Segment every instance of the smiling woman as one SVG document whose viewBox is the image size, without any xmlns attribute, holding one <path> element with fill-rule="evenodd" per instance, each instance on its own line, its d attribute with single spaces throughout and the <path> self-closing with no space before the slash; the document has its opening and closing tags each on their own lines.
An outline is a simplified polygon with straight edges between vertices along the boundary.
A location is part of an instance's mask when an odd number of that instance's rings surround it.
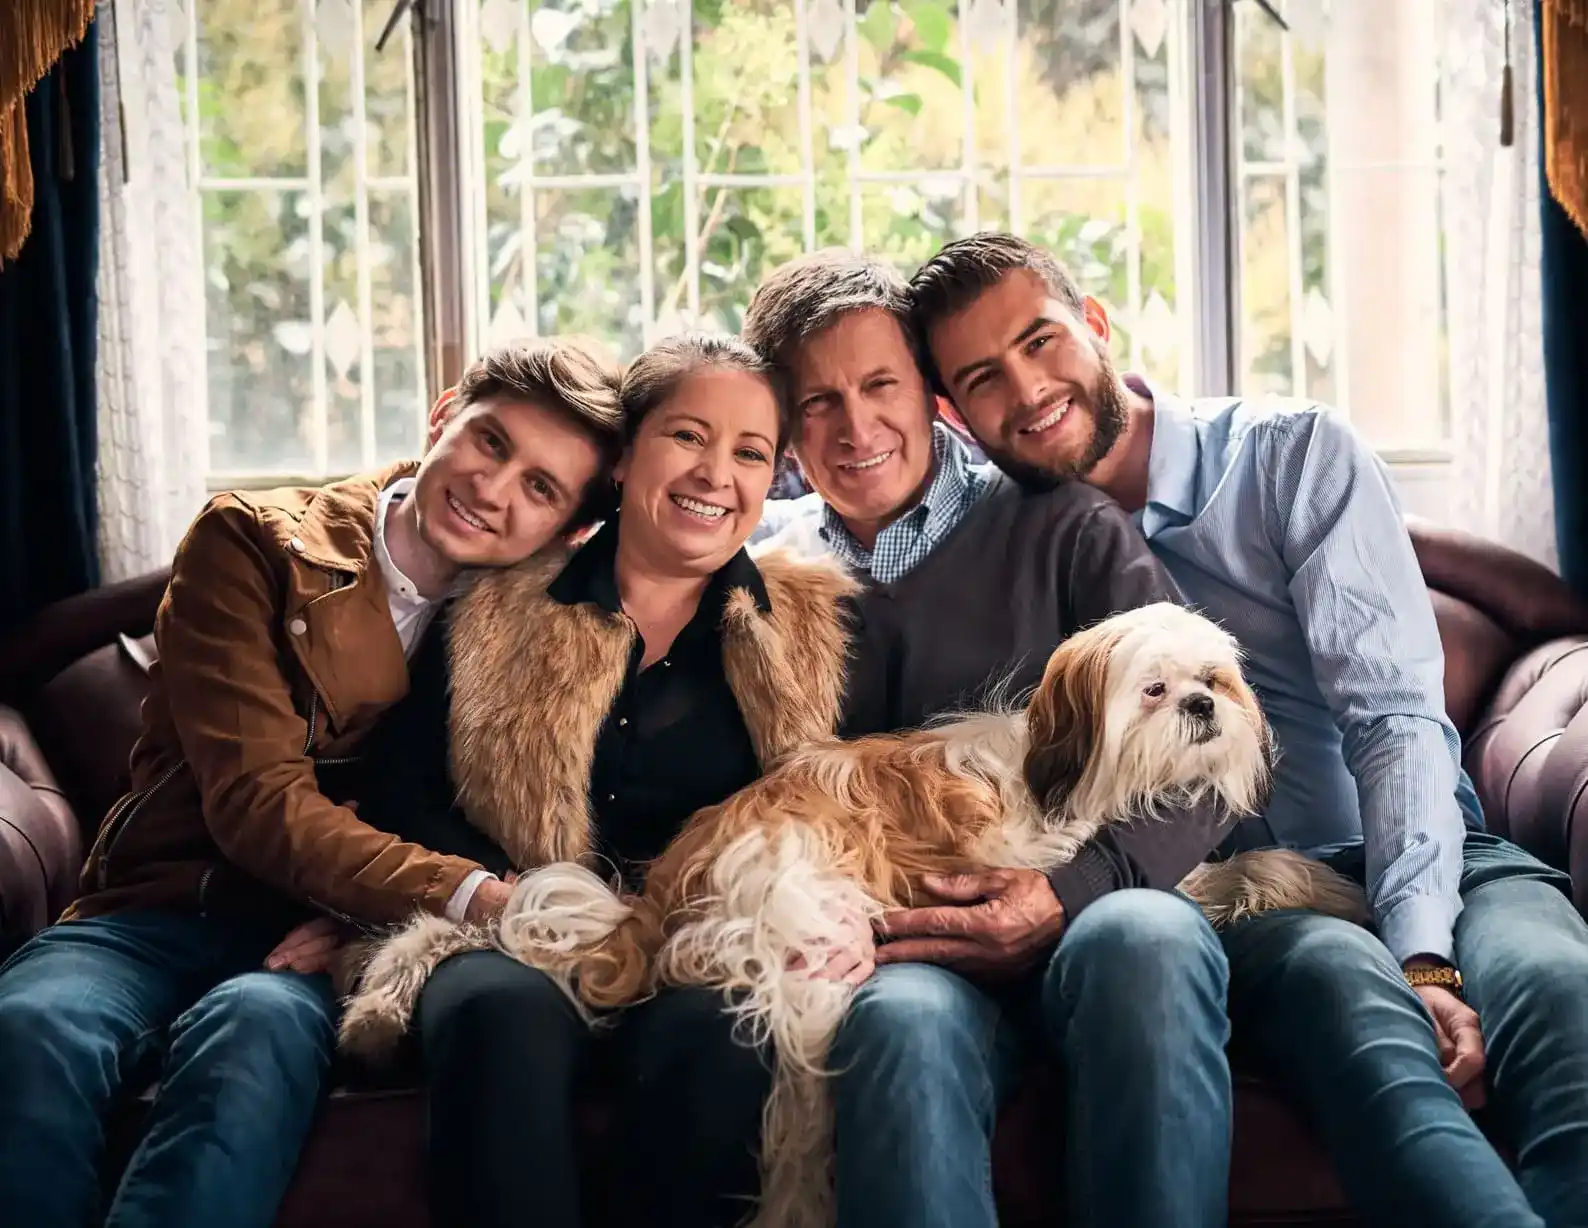
<svg viewBox="0 0 1588 1228">
<path fill-rule="evenodd" d="M 728 563 L 758 523 L 788 427 L 787 394 L 778 373 L 743 344 L 727 336 L 689 335 L 662 342 L 637 359 L 626 373 L 621 394 L 629 442 L 614 474 L 621 488 L 619 580 L 637 568 L 663 575 L 705 577 Z"/>
<path fill-rule="evenodd" d="M 788 400 L 778 376 L 742 341 L 694 334 L 662 342 L 633 362 L 620 387 L 626 442 L 617 467 L 619 509 L 582 548 L 481 576 L 456 602 L 446 635 L 428 637 L 411 667 L 411 694 L 393 711 L 366 755 L 361 817 L 431 848 L 463 848 L 496 873 L 570 861 L 613 869 L 631 891 L 695 810 L 720 803 L 797 746 L 835 730 L 849 626 L 842 605 L 853 586 L 832 564 L 769 554 L 753 562 L 743 546 L 760 516 L 787 428 Z M 372 957 L 343 1025 L 344 1048 L 377 1057 L 414 1016 L 427 1079 L 433 1223 L 442 1228 L 521 1224 L 524 1189 L 533 1189 L 542 1228 L 573 1228 L 582 1221 L 568 1102 L 575 1072 L 593 1056 L 590 1033 L 545 974 L 504 955 L 482 927 L 428 920 L 393 938 Z M 760 1054 L 736 1042 L 734 1020 L 713 990 L 673 990 L 625 1012 L 597 1052 L 627 1068 L 670 1073 L 612 1082 L 627 1089 L 614 1149 L 626 1166 L 613 1221 L 727 1226 L 739 1221 L 757 1186 L 757 1138 L 769 1074 Z M 511 888 L 490 878 L 477 884 L 463 914 L 469 923 L 499 917 Z"/>
</svg>

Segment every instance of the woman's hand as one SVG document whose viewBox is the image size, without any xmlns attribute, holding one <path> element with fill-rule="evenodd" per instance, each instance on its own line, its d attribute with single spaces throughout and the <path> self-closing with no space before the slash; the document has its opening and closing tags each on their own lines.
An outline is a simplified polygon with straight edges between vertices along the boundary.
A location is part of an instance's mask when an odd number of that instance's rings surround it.
<svg viewBox="0 0 1588 1228">
<path fill-rule="evenodd" d="M 823 963 L 809 970 L 813 978 L 855 985 L 859 985 L 871 975 L 875 968 L 875 941 L 869 918 L 854 914 L 846 914 L 842 920 L 844 931 L 843 940 L 832 949 Z M 788 962 L 788 970 L 800 970 L 808 967 L 804 955 L 796 953 Z"/>
<path fill-rule="evenodd" d="M 292 971 L 308 974 L 330 971 L 332 963 L 345 938 L 342 923 L 328 917 L 319 917 L 296 926 L 266 957 L 265 966 L 270 971 Z"/>
</svg>

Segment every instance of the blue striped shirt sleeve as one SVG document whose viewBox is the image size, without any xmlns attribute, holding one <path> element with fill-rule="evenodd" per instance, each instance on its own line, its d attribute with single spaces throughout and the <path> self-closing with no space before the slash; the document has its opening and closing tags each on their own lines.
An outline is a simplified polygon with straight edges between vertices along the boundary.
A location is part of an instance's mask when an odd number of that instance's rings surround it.
<svg viewBox="0 0 1588 1228">
<path fill-rule="evenodd" d="M 1442 647 L 1430 600 L 1386 469 L 1348 423 L 1323 409 L 1273 421 L 1265 457 L 1275 497 L 1266 517 L 1287 566 L 1290 593 L 1309 650 L 1316 682 L 1341 732 L 1345 761 L 1356 783 L 1365 840 L 1369 898 L 1381 938 L 1399 962 L 1419 953 L 1452 958 L 1465 829 L 1455 797 L 1460 755 L 1459 737 L 1444 712 Z"/>
</svg>

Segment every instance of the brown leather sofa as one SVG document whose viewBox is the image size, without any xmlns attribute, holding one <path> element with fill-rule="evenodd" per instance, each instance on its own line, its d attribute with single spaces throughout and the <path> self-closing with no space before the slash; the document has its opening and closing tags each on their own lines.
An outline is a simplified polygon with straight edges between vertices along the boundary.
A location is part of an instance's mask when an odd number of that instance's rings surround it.
<svg viewBox="0 0 1588 1228">
<path fill-rule="evenodd" d="M 1579 821 L 1588 787 L 1588 611 L 1551 572 L 1494 544 L 1415 523 L 1413 530 L 1422 569 L 1433 596 L 1447 655 L 1446 698 L 1491 827 L 1572 873 L 1580 908 L 1588 901 L 1588 815 Z M 58 913 L 72 895 L 85 844 L 120 787 L 128 750 L 136 731 L 148 634 L 164 581 L 156 574 L 62 602 L 0 645 L 0 951 L 16 945 Z M 393 1228 L 425 1225 L 420 1101 L 412 1089 L 343 1089 L 335 1092 L 306 1150 L 279 1223 L 292 1228 Z M 1263 1083 L 1239 1073 L 1231 1221 L 1243 1225 L 1353 1223 L 1330 1166 L 1301 1120 Z M 1005 1223 L 1019 1226 L 1055 1223 L 1060 1168 L 1051 1074 L 1034 1070 L 1029 1087 L 1000 1120 L 994 1171 Z M 122 1143 L 136 1131 L 136 1105 L 119 1120 Z"/>
</svg>

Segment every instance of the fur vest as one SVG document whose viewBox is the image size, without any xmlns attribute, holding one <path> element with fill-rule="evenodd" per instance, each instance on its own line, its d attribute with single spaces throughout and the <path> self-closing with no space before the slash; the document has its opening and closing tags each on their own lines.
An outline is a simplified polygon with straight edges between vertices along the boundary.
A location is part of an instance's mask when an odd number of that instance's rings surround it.
<svg viewBox="0 0 1588 1228">
<path fill-rule="evenodd" d="M 623 685 L 637 631 L 629 620 L 586 603 L 562 604 L 546 591 L 570 556 L 563 550 L 504 571 L 484 573 L 456 602 L 449 630 L 451 767 L 460 805 L 473 825 L 496 842 L 519 869 L 584 858 L 591 846 L 589 784 L 598 734 Z M 803 743 L 834 735 L 841 712 L 850 632 L 845 601 L 859 589 L 833 562 L 800 560 L 776 553 L 756 559 L 771 607 L 763 613 L 748 590 L 733 589 L 724 607 L 721 637 L 725 672 L 763 770 Z"/>
</svg>

